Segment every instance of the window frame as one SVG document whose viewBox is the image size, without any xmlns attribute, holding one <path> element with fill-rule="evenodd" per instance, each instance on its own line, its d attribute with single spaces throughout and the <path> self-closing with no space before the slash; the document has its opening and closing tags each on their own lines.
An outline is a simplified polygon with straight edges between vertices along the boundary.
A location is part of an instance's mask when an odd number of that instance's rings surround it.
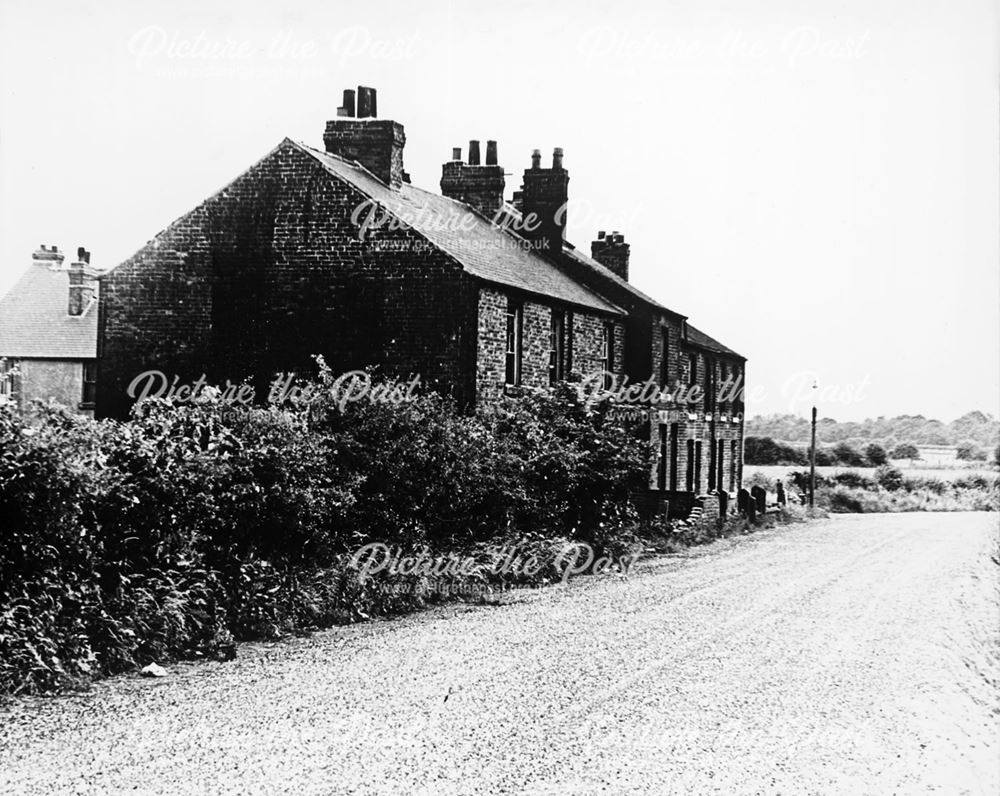
<svg viewBox="0 0 1000 796">
<path fill-rule="evenodd" d="M 505 366 L 504 383 L 509 386 L 519 386 L 521 383 L 523 367 L 523 304 L 510 298 L 505 314 Z"/>
<path fill-rule="evenodd" d="M 93 408 L 96 403 L 97 377 L 97 359 L 88 359 L 81 362 L 81 395 L 80 408 Z"/>
</svg>

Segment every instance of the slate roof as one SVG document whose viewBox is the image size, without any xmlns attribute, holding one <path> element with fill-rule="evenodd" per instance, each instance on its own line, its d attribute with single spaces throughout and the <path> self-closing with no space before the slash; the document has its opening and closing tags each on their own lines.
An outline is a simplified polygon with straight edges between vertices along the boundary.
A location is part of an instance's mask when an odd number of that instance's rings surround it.
<svg viewBox="0 0 1000 796">
<path fill-rule="evenodd" d="M 638 289 L 605 266 L 572 245 L 567 243 L 563 249 L 563 253 L 581 265 L 599 273 L 602 277 L 626 290 L 634 296 L 659 310 L 681 317 L 686 317 L 681 314 L 669 309 Z"/>
<path fill-rule="evenodd" d="M 745 360 L 746 358 L 688 323 L 687 326 L 687 342 L 697 346 L 703 348 L 719 353 L 739 358 Z"/>
<path fill-rule="evenodd" d="M 599 262 L 568 242 L 564 244 L 563 254 L 579 264 L 597 273 L 603 278 L 623 288 L 637 298 L 657 309 L 685 319 L 689 317 L 666 307 L 651 297 L 636 288 L 630 283 Z M 712 351 L 746 360 L 746 358 L 693 326 L 687 322 L 687 342 Z M 518 220 L 521 216 L 520 212 L 512 205 L 505 203 L 505 210 L 510 217 Z"/>
<path fill-rule="evenodd" d="M 96 294 L 81 316 L 68 315 L 69 279 L 67 269 L 54 269 L 48 264 L 33 263 L 20 279 L 0 301 L 0 356 L 23 358 L 78 359 L 92 359 L 96 357 L 97 343 L 97 281 L 92 282 Z"/>
<path fill-rule="evenodd" d="M 291 142 L 315 159 L 332 175 L 347 182 L 376 202 L 457 261 L 467 272 L 486 281 L 561 300 L 572 304 L 613 314 L 624 314 L 620 308 L 574 280 L 543 257 L 525 246 L 523 239 L 494 225 L 462 202 L 421 189 L 405 182 L 398 190 L 391 189 L 358 164 L 297 142 Z"/>
</svg>

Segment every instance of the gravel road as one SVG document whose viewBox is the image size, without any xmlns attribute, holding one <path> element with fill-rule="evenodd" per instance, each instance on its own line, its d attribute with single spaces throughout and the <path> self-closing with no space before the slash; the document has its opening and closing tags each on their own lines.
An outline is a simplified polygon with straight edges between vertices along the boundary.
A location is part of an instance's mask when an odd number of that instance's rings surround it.
<svg viewBox="0 0 1000 796">
<path fill-rule="evenodd" d="M 518 593 L 499 607 L 450 606 L 407 618 L 335 630 L 283 644 L 242 646 L 236 662 L 179 665 L 159 681 L 126 676 L 103 682 L 85 695 L 46 700 L 23 700 L 0 712 L 0 791 L 12 793 L 86 792 L 215 793 L 924 793 L 1000 793 L 1000 656 L 996 514 L 852 515 L 721 542 L 692 553 L 640 562 L 627 580 L 617 576 L 578 579 L 566 587 Z"/>
</svg>

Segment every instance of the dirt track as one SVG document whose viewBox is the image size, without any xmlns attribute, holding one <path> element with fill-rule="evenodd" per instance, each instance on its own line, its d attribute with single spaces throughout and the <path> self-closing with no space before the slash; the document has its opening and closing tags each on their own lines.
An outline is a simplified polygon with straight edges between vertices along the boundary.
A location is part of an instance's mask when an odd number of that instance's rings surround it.
<svg viewBox="0 0 1000 796">
<path fill-rule="evenodd" d="M 852 515 L 727 541 L 686 556 L 641 562 L 629 577 L 579 578 L 568 587 L 520 593 L 503 607 L 447 607 L 401 620 L 340 629 L 285 644 L 243 646 L 235 663 L 176 666 L 164 680 L 116 678 L 79 697 L 23 701 L 0 715 L 0 792 L 83 792 L 436 793 L 825 793 L 1000 792 L 998 587 L 997 514 Z"/>
</svg>

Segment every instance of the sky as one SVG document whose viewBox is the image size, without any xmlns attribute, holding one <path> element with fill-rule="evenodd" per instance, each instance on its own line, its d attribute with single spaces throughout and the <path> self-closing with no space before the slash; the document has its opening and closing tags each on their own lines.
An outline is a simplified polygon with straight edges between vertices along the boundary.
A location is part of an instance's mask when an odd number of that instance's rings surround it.
<svg viewBox="0 0 1000 796">
<path fill-rule="evenodd" d="M 949 421 L 971 410 L 1000 414 L 1000 107 L 997 3 L 980 0 L 695 1 L 423 2 L 150 3 L 2 1 L 0 5 L 0 294 L 11 287 L 40 243 L 89 248 L 94 266 L 111 267 L 261 158 L 286 136 L 321 148 L 324 122 L 335 115 L 345 87 L 377 87 L 379 115 L 406 125 L 405 166 L 414 183 L 435 191 L 452 148 L 495 138 L 510 194 L 535 149 L 564 148 L 569 179 L 568 239 L 586 251 L 597 230 L 620 230 L 631 245 L 630 281 L 748 358 L 747 414 L 808 413 L 815 397 L 821 415 L 846 420 L 914 413 Z"/>
</svg>

